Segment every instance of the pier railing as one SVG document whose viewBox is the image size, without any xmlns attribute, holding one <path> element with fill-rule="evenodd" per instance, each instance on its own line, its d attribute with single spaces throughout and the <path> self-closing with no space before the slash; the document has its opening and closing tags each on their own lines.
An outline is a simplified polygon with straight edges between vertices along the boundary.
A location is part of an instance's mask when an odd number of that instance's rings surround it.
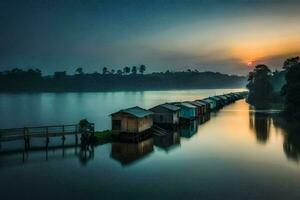
<svg viewBox="0 0 300 200">
<path fill-rule="evenodd" d="M 82 128 L 77 124 L 63 125 L 46 126 L 32 127 L 15 128 L 7 129 L 0 129 L 0 142 L 19 140 L 24 140 L 25 144 L 25 148 L 31 147 L 30 146 L 30 139 L 33 138 L 45 138 L 46 140 L 46 148 L 48 145 L 50 137 L 55 137 L 59 136 L 62 137 L 63 145 L 67 135 L 74 135 L 75 137 L 76 145 L 78 142 L 78 135 L 81 135 L 81 139 L 83 140 L 87 140 L 90 136 L 94 135 L 94 124 L 90 123 L 88 127 Z"/>
</svg>

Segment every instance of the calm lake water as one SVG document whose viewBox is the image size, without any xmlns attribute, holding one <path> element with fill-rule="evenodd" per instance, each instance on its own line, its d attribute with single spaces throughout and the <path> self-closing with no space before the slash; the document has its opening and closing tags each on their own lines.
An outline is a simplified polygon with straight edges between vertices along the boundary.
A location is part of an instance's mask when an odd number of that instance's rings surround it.
<svg viewBox="0 0 300 200">
<path fill-rule="evenodd" d="M 300 167 L 299 163 L 300 149 L 300 140 L 288 130 L 282 127 L 275 111 L 253 111 L 243 99 L 225 107 L 205 119 L 206 123 L 196 122 L 164 137 L 150 137 L 139 143 L 108 143 L 96 146 L 88 151 L 83 151 L 78 148 L 70 148 L 49 150 L 47 155 L 45 151 L 33 151 L 26 154 L 19 152 L 7 154 L 0 154 L 0 199 L 124 199 L 300 199 Z M 96 123 L 97 129 L 105 129 L 110 127 L 108 114 L 121 108 L 137 105 L 147 108 L 166 101 L 189 100 L 226 92 L 226 90 L 192 90 L 184 91 L 136 92 L 65 94 L 15 94 L 0 95 L 1 126 L 8 127 L 57 123 L 75 122 L 84 117 Z"/>
<path fill-rule="evenodd" d="M 135 106 L 140 106 L 144 108 L 150 108 L 156 105 L 166 102 L 190 100 L 193 100 L 219 94 L 227 93 L 233 91 L 243 91 L 243 89 L 220 89 L 218 90 L 181 90 L 159 91 L 131 92 L 113 92 L 91 93 L 47 93 L 25 94 L 0 94 L 0 112 L 2 116 L 0 123 L 1 128 L 32 126 L 67 124 L 73 124 L 78 123 L 80 119 L 87 118 L 90 122 L 94 122 L 96 126 L 96 130 L 111 129 L 110 114 L 124 108 Z"/>
</svg>

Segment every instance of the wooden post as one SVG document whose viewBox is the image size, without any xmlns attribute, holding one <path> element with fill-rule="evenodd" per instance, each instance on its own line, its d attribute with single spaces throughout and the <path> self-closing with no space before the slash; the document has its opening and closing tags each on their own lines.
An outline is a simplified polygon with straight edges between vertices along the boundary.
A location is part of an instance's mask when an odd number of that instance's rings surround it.
<svg viewBox="0 0 300 200">
<path fill-rule="evenodd" d="M 46 127 L 46 149 L 48 149 L 49 139 L 48 127 Z"/>
<path fill-rule="evenodd" d="M 48 147 L 46 150 L 46 160 L 48 160 Z"/>
<path fill-rule="evenodd" d="M 65 138 L 66 140 L 64 133 L 64 124 L 62 127 L 63 134 L 62 135 L 62 143 L 64 147 Z"/>
<path fill-rule="evenodd" d="M 78 125 L 76 125 L 75 128 L 75 142 L 77 146 L 78 144 Z"/>
<path fill-rule="evenodd" d="M 2 147 L 2 145 L 1 141 L 2 133 L 1 128 L 0 131 L 0 151 Z"/>
<path fill-rule="evenodd" d="M 26 129 L 27 143 L 27 148 L 30 149 L 30 141 L 29 130 L 27 127 Z"/>
<path fill-rule="evenodd" d="M 24 148 L 26 152 L 27 150 L 27 144 L 26 133 L 26 129 L 24 126 L 23 131 L 24 144 Z"/>
</svg>

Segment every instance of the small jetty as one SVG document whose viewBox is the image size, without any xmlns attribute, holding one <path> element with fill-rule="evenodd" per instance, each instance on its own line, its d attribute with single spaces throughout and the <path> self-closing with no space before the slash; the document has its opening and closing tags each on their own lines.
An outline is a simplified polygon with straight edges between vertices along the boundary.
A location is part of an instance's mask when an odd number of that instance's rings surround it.
<svg viewBox="0 0 300 200">
<path fill-rule="evenodd" d="M 80 138 L 82 144 L 87 143 L 90 137 L 94 135 L 94 124 L 89 122 L 88 126 L 83 127 L 78 124 L 62 125 L 45 126 L 33 127 L 14 128 L 8 129 L 0 129 L 0 143 L 3 142 L 22 140 L 24 141 L 24 146 L 25 150 L 29 150 L 31 145 L 30 146 L 30 141 L 34 138 L 45 138 L 45 148 L 49 148 L 48 147 L 50 140 L 50 138 L 55 137 L 61 137 L 62 145 L 64 145 L 67 136 L 74 136 L 76 145 L 77 145 Z"/>
</svg>

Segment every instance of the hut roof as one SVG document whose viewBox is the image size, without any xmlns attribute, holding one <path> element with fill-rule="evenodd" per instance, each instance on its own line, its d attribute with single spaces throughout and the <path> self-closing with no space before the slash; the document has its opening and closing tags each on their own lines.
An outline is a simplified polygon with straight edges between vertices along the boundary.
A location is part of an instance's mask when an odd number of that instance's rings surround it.
<svg viewBox="0 0 300 200">
<path fill-rule="evenodd" d="M 128 108 L 127 109 L 123 109 L 119 111 L 112 114 L 110 115 L 113 115 L 119 113 L 126 113 L 134 116 L 138 118 L 140 118 L 151 115 L 152 114 L 154 113 L 150 111 L 137 106 L 134 107 Z"/>
<path fill-rule="evenodd" d="M 214 100 L 208 98 L 201 100 L 209 103 L 213 103 L 214 101 Z"/>
<path fill-rule="evenodd" d="M 197 108 L 197 107 L 189 103 L 183 102 L 182 101 L 181 105 L 189 108 Z"/>
<path fill-rule="evenodd" d="M 213 99 L 216 100 L 222 100 L 220 97 L 216 96 L 211 96 L 213 97 L 208 97 Z"/>
<path fill-rule="evenodd" d="M 170 104 L 166 103 L 164 104 L 158 105 L 161 106 L 167 109 L 172 111 L 176 111 L 180 110 L 180 107 Z"/>
<path fill-rule="evenodd" d="M 191 104 L 199 107 L 204 106 L 206 105 L 202 102 L 196 101 L 191 101 L 193 102 L 188 102 Z"/>
<path fill-rule="evenodd" d="M 204 102 L 200 100 L 197 100 L 193 102 L 196 102 L 200 105 L 204 106 L 208 103 L 204 103 Z"/>
<path fill-rule="evenodd" d="M 219 97 L 225 100 L 226 100 L 228 99 L 229 98 L 223 95 L 220 95 Z"/>
</svg>

